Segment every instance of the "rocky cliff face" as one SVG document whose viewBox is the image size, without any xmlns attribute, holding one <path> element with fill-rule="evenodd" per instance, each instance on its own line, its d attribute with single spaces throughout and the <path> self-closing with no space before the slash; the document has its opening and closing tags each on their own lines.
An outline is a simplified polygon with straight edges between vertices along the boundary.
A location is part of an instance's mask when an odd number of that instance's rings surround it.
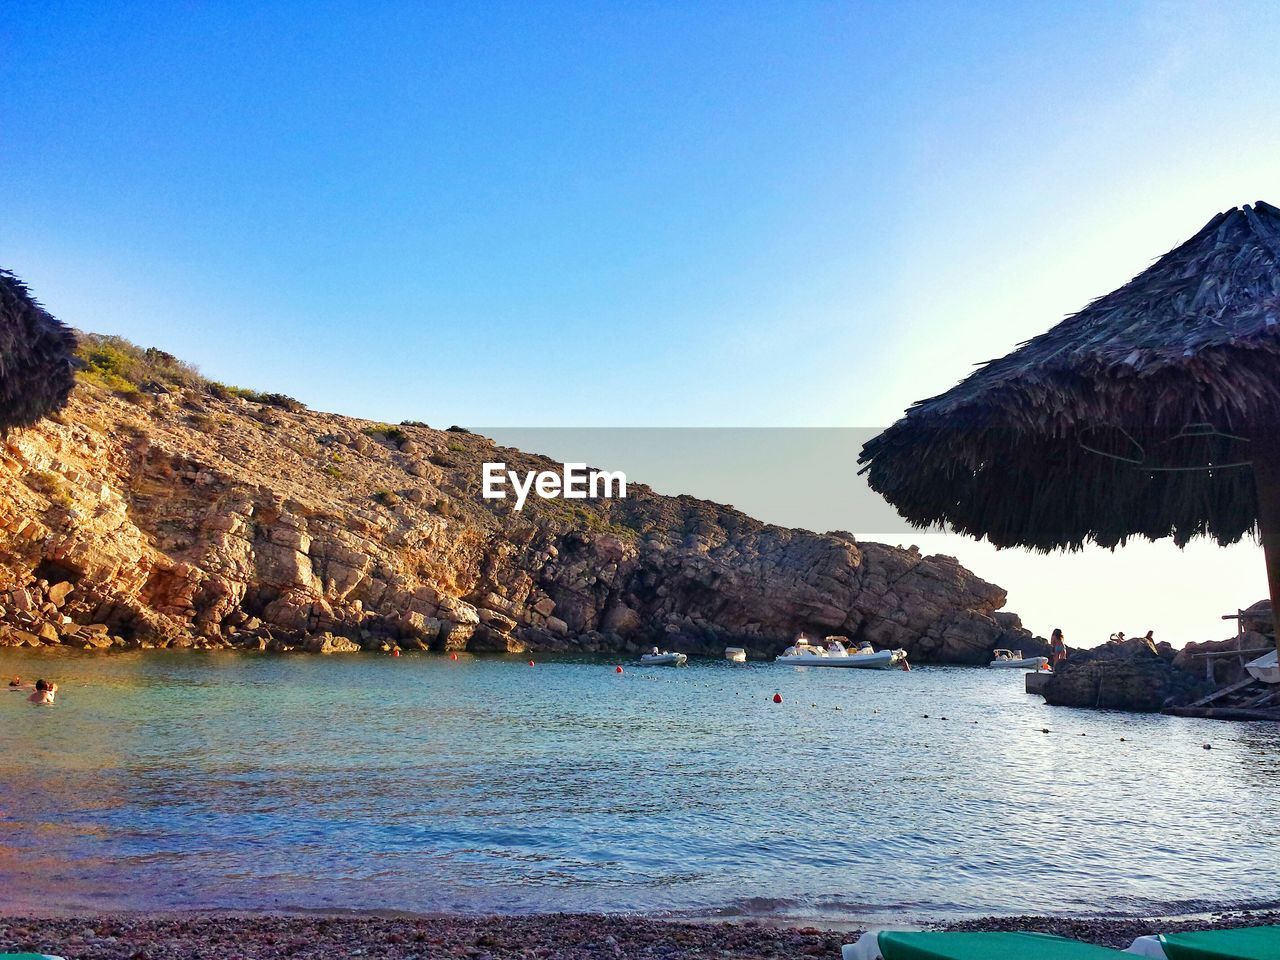
<svg viewBox="0 0 1280 960">
<path fill-rule="evenodd" d="M 699 654 L 741 644 L 755 655 L 773 655 L 801 630 L 905 647 L 916 661 L 984 662 L 993 646 L 1037 647 L 1012 614 L 998 613 L 1006 594 L 945 557 L 760 523 L 728 507 L 687 497 L 669 498 L 631 482 L 625 501 L 530 500 L 522 512 L 480 497 L 482 462 L 501 459 L 514 469 L 559 469 L 550 460 L 496 445 L 482 436 L 410 423 L 392 427 L 308 410 L 285 398 L 230 390 L 187 373 L 134 383 L 98 367 L 78 387 L 61 415 L 7 437 L 0 463 L 0 643 L 249 647 L 330 651 L 366 649 L 634 651 L 654 643 Z"/>
</svg>

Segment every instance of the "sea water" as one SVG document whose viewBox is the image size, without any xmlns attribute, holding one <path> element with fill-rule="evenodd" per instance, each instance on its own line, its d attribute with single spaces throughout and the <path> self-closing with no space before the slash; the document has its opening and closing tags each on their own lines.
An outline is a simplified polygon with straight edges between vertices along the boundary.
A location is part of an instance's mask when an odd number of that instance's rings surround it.
<svg viewBox="0 0 1280 960">
<path fill-rule="evenodd" d="M 45 911 L 206 908 L 503 912 L 629 911 L 686 916 L 749 916 L 847 921 L 888 916 L 941 917 L 996 913 L 1167 913 L 1273 901 L 1280 867 L 1280 728 L 1052 707 L 1023 692 L 1021 671 L 922 667 L 906 673 L 693 661 L 687 668 L 649 668 L 613 660 L 407 656 L 340 655 L 329 657 L 159 651 L 121 654 L 0 650 L 0 675 L 46 676 L 61 683 L 56 707 L 35 707 L 20 694 L 0 693 L 0 909 Z"/>
</svg>

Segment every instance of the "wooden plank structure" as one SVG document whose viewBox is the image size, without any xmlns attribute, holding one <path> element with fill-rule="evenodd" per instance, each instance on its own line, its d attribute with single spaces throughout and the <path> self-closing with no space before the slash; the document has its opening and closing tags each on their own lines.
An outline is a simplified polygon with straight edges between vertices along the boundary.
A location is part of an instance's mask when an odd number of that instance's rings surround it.
<svg viewBox="0 0 1280 960">
<path fill-rule="evenodd" d="M 1280 622 L 1280 210 L 1262 202 L 1220 213 L 1189 240 L 1169 252 L 1129 282 L 999 359 L 989 361 L 951 390 L 914 405 L 903 418 L 864 445 L 860 459 L 870 484 L 917 527 L 945 526 L 1004 547 L 1075 550 L 1090 542 L 1113 548 L 1132 538 L 1171 538 L 1180 545 L 1202 535 L 1226 545 L 1256 533 L 1264 546 L 1274 617 Z"/>
<path fill-rule="evenodd" d="M 1243 679 L 1220 689 L 1184 707 L 1170 707 L 1163 711 L 1172 715 L 1213 719 L 1246 720 L 1280 720 L 1280 685 L 1266 684 L 1247 676 Z"/>
<path fill-rule="evenodd" d="M 1211 682 L 1215 679 L 1213 660 L 1228 657 L 1238 658 L 1240 667 L 1244 667 L 1248 660 L 1269 652 L 1273 647 L 1254 647 L 1256 648 L 1229 650 L 1220 650 L 1201 652 L 1192 655 L 1198 658 L 1204 658 L 1206 663 L 1206 679 Z"/>
<path fill-rule="evenodd" d="M 74 383 L 73 356 L 76 344 L 74 334 L 45 310 L 31 295 L 25 285 L 10 272 L 0 269 L 0 433 L 15 427 L 28 426 L 65 405 Z"/>
</svg>

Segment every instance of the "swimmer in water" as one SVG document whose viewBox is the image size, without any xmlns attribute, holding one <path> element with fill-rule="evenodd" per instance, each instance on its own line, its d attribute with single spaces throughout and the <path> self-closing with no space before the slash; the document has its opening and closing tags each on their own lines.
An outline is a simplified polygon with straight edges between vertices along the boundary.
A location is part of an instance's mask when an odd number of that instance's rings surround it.
<svg viewBox="0 0 1280 960">
<path fill-rule="evenodd" d="M 28 699 L 29 702 L 39 705 L 53 705 L 56 692 L 56 684 L 51 684 L 43 679 L 39 679 L 35 685 L 35 690 Z"/>
</svg>

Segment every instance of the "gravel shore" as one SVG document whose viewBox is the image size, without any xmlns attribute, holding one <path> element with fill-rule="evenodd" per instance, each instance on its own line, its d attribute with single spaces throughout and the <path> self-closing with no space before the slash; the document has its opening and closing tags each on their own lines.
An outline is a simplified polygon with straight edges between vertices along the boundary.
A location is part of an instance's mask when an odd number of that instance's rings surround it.
<svg viewBox="0 0 1280 960">
<path fill-rule="evenodd" d="M 467 958 L 471 960 L 601 960 L 648 958 L 676 960 L 687 957 L 757 958 L 821 956 L 836 957 L 849 934 L 812 928 L 788 929 L 761 924 L 708 924 L 676 923 L 622 916 L 553 914 L 521 917 L 481 917 L 259 916 L 200 914 L 176 916 L 119 915 L 93 918 L 0 918 L 0 949 L 49 953 L 65 957 L 98 960 L 308 960 L 358 958 L 362 960 L 408 960 L 412 958 Z"/>
<path fill-rule="evenodd" d="M 518 917 L 411 917 L 206 914 L 160 915 L 125 914 L 85 918 L 0 917 L 0 950 L 50 953 L 74 960 L 333 960 L 421 960 L 456 957 L 471 960 L 645 960 L 768 958 L 838 957 L 840 945 L 856 939 L 860 932 L 781 927 L 763 923 L 681 923 L 627 916 L 554 914 Z M 1084 920 L 1037 917 L 986 918 L 937 927 L 954 930 L 1039 930 L 1108 946 L 1125 947 L 1138 935 L 1170 930 L 1280 923 L 1280 913 L 1222 913 L 1195 920 L 1165 921 L 1116 919 Z"/>
</svg>

